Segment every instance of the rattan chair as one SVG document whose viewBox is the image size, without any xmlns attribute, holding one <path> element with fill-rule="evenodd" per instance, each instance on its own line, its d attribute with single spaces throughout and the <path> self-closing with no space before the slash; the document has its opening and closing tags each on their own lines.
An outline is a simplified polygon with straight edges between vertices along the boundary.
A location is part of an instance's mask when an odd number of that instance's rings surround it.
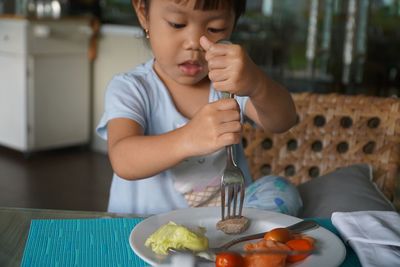
<svg viewBox="0 0 400 267">
<path fill-rule="evenodd" d="M 357 95 L 356 96 L 333 94 L 307 93 L 293 93 L 299 119 L 298 124 L 289 131 L 283 134 L 273 134 L 267 133 L 245 122 L 243 136 L 246 156 L 248 160 L 252 174 L 255 179 L 263 175 L 272 174 L 281 175 L 289 178 L 293 183 L 297 185 L 341 167 L 356 163 L 368 163 L 372 165 L 374 170 L 374 181 L 386 196 L 394 203 L 398 210 L 400 206 L 398 189 L 400 158 L 400 99 Z"/>
</svg>

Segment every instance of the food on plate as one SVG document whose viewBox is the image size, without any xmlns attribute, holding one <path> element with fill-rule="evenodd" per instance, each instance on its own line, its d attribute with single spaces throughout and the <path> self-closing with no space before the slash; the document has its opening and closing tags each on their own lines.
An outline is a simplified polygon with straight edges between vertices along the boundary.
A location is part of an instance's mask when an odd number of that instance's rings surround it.
<svg viewBox="0 0 400 267">
<path fill-rule="evenodd" d="M 162 226 L 147 238 L 145 242 L 145 246 L 150 247 L 154 253 L 162 255 L 167 255 L 169 248 L 180 250 L 187 249 L 195 252 L 199 251 L 203 251 L 208 249 L 208 239 L 205 235 L 205 229 L 200 227 L 196 230 L 190 229 L 182 225 L 177 224 L 172 221 Z"/>
<path fill-rule="evenodd" d="M 275 228 L 269 231 L 264 235 L 264 239 L 269 240 L 285 243 L 291 239 L 292 239 L 292 234 L 290 230 L 286 228 Z"/>
<path fill-rule="evenodd" d="M 215 262 L 215 266 L 218 267 L 243 267 L 244 265 L 244 259 L 240 253 L 232 252 L 225 252 L 217 254 Z"/>
<path fill-rule="evenodd" d="M 222 231 L 227 234 L 239 234 L 245 231 L 249 227 L 250 221 L 247 217 L 241 216 L 240 218 L 236 218 L 226 219 L 218 221 L 217 226 L 216 224 L 217 229 Z"/>
<path fill-rule="evenodd" d="M 265 234 L 263 239 L 253 243 L 247 243 L 244 245 L 244 249 L 247 253 L 243 257 L 244 262 L 243 266 L 248 267 L 284 267 L 288 263 L 293 263 L 304 260 L 310 255 L 306 253 L 292 254 L 293 255 L 275 253 L 267 254 L 268 253 L 263 254 L 260 250 L 271 250 L 300 251 L 311 251 L 314 249 L 315 239 L 305 234 L 293 234 L 288 230 L 284 228 L 275 228 Z M 235 261 L 238 261 L 237 257 Z"/>
<path fill-rule="evenodd" d="M 292 237 L 292 239 L 304 239 L 308 240 L 314 247 L 315 240 L 314 238 L 308 235 L 299 233 L 300 234 L 294 234 Z"/>
<path fill-rule="evenodd" d="M 309 239 L 305 239 L 303 238 L 301 239 L 295 239 L 289 240 L 286 244 L 289 248 L 293 250 L 310 251 L 314 248 L 314 246 Z M 300 254 L 296 255 L 290 255 L 287 257 L 287 261 L 290 262 L 295 262 L 300 261 L 304 259 L 310 255 L 307 254 Z"/>
<path fill-rule="evenodd" d="M 285 266 L 286 262 L 287 254 L 275 254 L 249 253 L 244 256 L 244 267 L 281 267 Z M 256 252 L 259 250 L 291 250 L 288 246 L 283 243 L 277 242 L 275 241 L 263 239 L 255 243 L 248 243 L 244 245 L 244 250 L 248 252 Z"/>
</svg>

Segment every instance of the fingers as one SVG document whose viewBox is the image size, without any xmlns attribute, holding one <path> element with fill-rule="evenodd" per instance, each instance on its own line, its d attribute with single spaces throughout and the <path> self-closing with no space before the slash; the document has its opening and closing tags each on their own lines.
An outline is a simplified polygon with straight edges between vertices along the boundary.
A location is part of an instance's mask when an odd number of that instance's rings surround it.
<svg viewBox="0 0 400 267">
<path fill-rule="evenodd" d="M 228 133 L 236 134 L 238 133 L 240 134 L 242 130 L 242 126 L 240 122 L 238 121 L 230 121 L 232 122 L 228 122 L 221 124 L 218 130 L 218 131 L 220 135 Z"/>
<path fill-rule="evenodd" d="M 191 135 L 199 136 L 199 140 L 209 145 L 214 149 L 219 149 L 224 146 L 239 143 L 241 139 L 241 133 L 242 129 L 241 122 L 241 117 L 239 105 L 235 99 L 221 99 L 206 105 L 195 114 L 194 118 L 186 125 L 191 127 L 188 129 L 193 129 Z M 207 132 L 203 130 L 207 128 Z"/>
<path fill-rule="evenodd" d="M 210 41 L 207 37 L 203 36 L 200 39 L 200 44 L 202 47 L 206 52 L 205 58 L 208 61 L 213 58 L 219 56 L 224 56 L 228 54 L 229 50 L 227 49 L 230 45 L 231 44 L 218 43 L 214 43 Z"/>
<path fill-rule="evenodd" d="M 209 40 L 206 36 L 202 36 L 201 38 L 200 36 L 200 44 L 205 51 L 207 52 L 214 53 L 225 53 L 226 47 L 231 43 L 215 43 Z"/>
<path fill-rule="evenodd" d="M 212 103 L 211 105 L 213 105 L 217 110 L 222 111 L 229 110 L 233 110 L 239 113 L 240 113 L 240 109 L 239 105 L 236 100 L 232 98 L 233 99 L 221 99 Z"/>
<path fill-rule="evenodd" d="M 233 89 L 231 88 L 235 88 L 237 87 L 237 83 L 236 83 L 229 78 L 229 79 L 222 80 L 224 79 L 219 79 L 218 81 L 214 81 L 213 84 L 214 88 L 215 88 L 220 91 L 224 91 L 229 92 Z"/>
<path fill-rule="evenodd" d="M 224 146 L 235 144 L 239 144 L 241 141 L 242 134 L 241 133 L 241 129 L 240 131 L 232 132 L 226 132 L 219 135 L 219 142 Z"/>
<path fill-rule="evenodd" d="M 238 111 L 234 110 L 230 110 L 228 111 L 224 111 L 223 114 L 220 115 L 219 122 L 223 124 L 225 123 L 236 122 L 240 124 L 240 113 Z"/>
<path fill-rule="evenodd" d="M 217 129 L 218 138 L 223 145 L 228 145 L 240 143 L 241 139 L 242 127 L 242 125 L 240 121 L 240 114 L 238 110 L 228 110 L 223 112 L 223 116 L 221 116 L 219 125 Z"/>
<path fill-rule="evenodd" d="M 215 88 L 219 88 L 220 89 L 219 87 L 215 87 L 215 83 L 218 82 L 222 82 L 227 81 L 230 77 L 230 73 L 226 71 L 219 69 L 215 70 L 211 70 L 208 75 L 211 81 L 213 81 L 214 85 Z"/>
<path fill-rule="evenodd" d="M 228 43 L 214 43 L 208 39 L 204 35 L 200 39 L 200 43 L 202 47 L 206 52 L 205 54 L 205 58 L 207 61 L 209 71 L 208 75 L 215 88 L 220 91 L 225 91 L 230 92 L 237 86 L 235 82 L 240 74 L 242 65 L 240 59 L 240 46 Z"/>
<path fill-rule="evenodd" d="M 220 111 L 216 118 L 218 122 L 217 133 L 220 139 L 225 140 L 222 142 L 226 145 L 240 142 L 240 138 L 242 129 L 242 125 L 240 121 L 241 117 L 240 116 L 240 111 L 237 102 L 234 100 L 232 104 L 232 99 L 225 99 L 215 102 L 219 106 L 217 107 Z"/>
<path fill-rule="evenodd" d="M 228 129 L 231 131 L 234 130 L 240 131 L 241 127 L 241 122 L 240 124 L 241 117 L 239 105 L 235 99 L 222 99 L 212 103 L 207 107 L 214 110 L 211 117 L 214 123 L 218 125 L 225 125 L 225 124 L 229 125 L 232 124 L 237 126 L 233 130 L 231 125 Z M 222 133 L 226 131 L 218 131 Z"/>
<path fill-rule="evenodd" d="M 213 57 L 215 58 L 211 58 L 206 62 L 208 62 L 208 66 L 209 70 L 225 69 L 226 68 L 230 66 L 230 60 L 225 57 Z"/>
<path fill-rule="evenodd" d="M 203 36 L 200 39 L 200 44 L 202 47 L 206 52 L 209 51 L 213 44 L 207 37 Z"/>
</svg>

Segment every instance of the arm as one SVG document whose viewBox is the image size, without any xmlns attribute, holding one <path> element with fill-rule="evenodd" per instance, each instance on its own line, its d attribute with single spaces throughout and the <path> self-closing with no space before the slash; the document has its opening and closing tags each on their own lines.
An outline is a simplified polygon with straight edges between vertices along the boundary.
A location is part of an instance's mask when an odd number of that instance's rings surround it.
<svg viewBox="0 0 400 267">
<path fill-rule="evenodd" d="M 181 147 L 177 145 L 179 138 L 179 130 L 161 135 L 153 136 L 144 136 L 142 127 L 136 122 L 132 120 L 124 118 L 112 119 L 108 124 L 108 146 L 109 156 L 113 169 L 118 176 L 127 179 L 139 179 L 152 176 L 180 162 L 185 157 Z"/>
<path fill-rule="evenodd" d="M 270 79 L 249 57 L 243 48 L 239 45 L 221 44 L 215 44 L 211 42 L 203 36 L 200 41 L 202 46 L 206 52 L 206 60 L 208 61 L 209 73 L 209 78 L 213 83 L 215 88 L 221 91 L 227 91 L 242 96 L 249 96 L 250 100 L 246 106 L 245 114 L 265 130 L 278 133 L 286 131 L 296 123 L 296 110 L 292 99 L 288 91 L 282 86 Z"/>
<path fill-rule="evenodd" d="M 142 127 L 134 121 L 126 118 L 121 118 L 110 120 L 108 124 L 108 147 L 110 160 L 114 171 L 119 176 L 131 180 L 149 177 L 168 169 L 174 166 L 187 157 L 209 154 L 227 145 L 240 142 L 240 129 L 241 131 L 239 108 L 236 101 L 232 99 L 225 99 L 204 106 L 185 126 L 169 132 L 160 135 L 144 136 Z"/>
<path fill-rule="evenodd" d="M 259 70 L 259 77 L 254 79 L 260 83 L 252 88 L 256 88 L 250 96 L 250 100 L 246 106 L 245 114 L 251 119 L 265 130 L 276 133 L 284 132 L 291 128 L 296 122 L 296 110 L 290 94 L 284 87 L 272 80 L 264 74 L 262 70 Z"/>
</svg>

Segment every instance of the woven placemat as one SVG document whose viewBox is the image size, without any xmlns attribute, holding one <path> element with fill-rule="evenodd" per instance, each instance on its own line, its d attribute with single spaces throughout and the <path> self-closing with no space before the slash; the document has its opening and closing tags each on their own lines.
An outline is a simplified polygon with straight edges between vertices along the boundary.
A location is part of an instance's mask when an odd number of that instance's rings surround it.
<svg viewBox="0 0 400 267">
<path fill-rule="evenodd" d="M 129 236 L 132 230 L 143 219 L 131 218 L 99 218 L 97 219 L 57 219 L 33 220 L 32 219 L 21 265 L 22 267 L 31 266 L 94 266 L 98 267 L 105 266 L 149 266 L 134 253 L 129 244 Z"/>
</svg>

